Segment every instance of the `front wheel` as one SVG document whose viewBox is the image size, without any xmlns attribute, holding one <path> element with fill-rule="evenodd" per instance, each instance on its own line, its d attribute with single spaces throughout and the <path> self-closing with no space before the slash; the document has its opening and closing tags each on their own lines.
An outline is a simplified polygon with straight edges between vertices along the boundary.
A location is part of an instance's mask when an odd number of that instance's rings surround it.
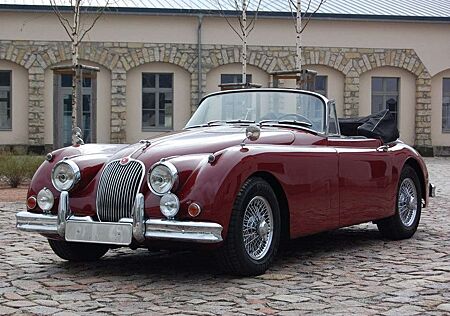
<svg viewBox="0 0 450 316">
<path fill-rule="evenodd" d="M 52 249 L 56 255 L 65 260 L 77 262 L 89 261 L 93 261 L 97 260 L 107 253 L 109 247 L 105 245 L 84 243 L 70 242 L 65 241 L 61 240 L 56 240 L 48 239 L 49 244 Z"/>
<path fill-rule="evenodd" d="M 276 255 L 279 246 L 280 238 L 280 213 L 278 203 L 275 195 L 270 185 L 264 180 L 260 178 L 254 177 L 245 182 L 237 196 L 234 205 L 228 229 L 228 234 L 223 246 L 218 250 L 217 257 L 219 263 L 226 271 L 236 275 L 249 276 L 258 275 L 262 274 L 266 271 Z"/>
<path fill-rule="evenodd" d="M 413 236 L 418 227 L 421 214 L 422 193 L 419 179 L 414 169 L 409 166 L 405 166 L 402 171 L 399 182 L 396 201 L 396 211 L 394 215 L 388 218 L 381 220 L 377 223 L 378 228 L 382 235 L 390 239 L 397 240 L 409 238 Z"/>
</svg>

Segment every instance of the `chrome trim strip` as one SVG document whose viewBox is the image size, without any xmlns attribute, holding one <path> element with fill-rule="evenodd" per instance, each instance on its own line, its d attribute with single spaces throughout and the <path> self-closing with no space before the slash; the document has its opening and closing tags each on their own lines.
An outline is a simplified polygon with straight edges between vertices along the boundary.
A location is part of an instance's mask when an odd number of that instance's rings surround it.
<svg viewBox="0 0 450 316">
<path fill-rule="evenodd" d="M 436 185 L 435 185 L 431 183 L 429 183 L 429 197 L 436 197 L 436 187 L 437 189 Z"/>
</svg>

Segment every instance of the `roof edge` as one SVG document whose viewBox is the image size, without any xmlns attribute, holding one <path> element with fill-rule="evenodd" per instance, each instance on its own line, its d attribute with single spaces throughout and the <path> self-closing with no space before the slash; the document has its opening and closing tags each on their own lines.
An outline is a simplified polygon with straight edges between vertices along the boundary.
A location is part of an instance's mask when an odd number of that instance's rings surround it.
<svg viewBox="0 0 450 316">
<path fill-rule="evenodd" d="M 167 15 L 194 16 L 201 15 L 208 16 L 235 15 L 237 11 L 228 11 L 197 9 L 168 9 L 118 7 L 109 7 L 105 10 L 105 14 L 124 14 L 147 15 Z M 372 20 L 393 21 L 436 22 L 445 22 L 450 23 L 450 16 L 413 16 L 391 15 L 378 15 L 356 14 L 317 13 L 313 15 L 313 19 L 342 20 L 363 20 L 368 21 Z M 26 12 L 53 12 L 51 6 L 41 5 L 26 5 L 0 4 L 0 11 L 7 12 L 13 12 L 17 11 Z M 292 12 L 261 11 L 257 13 L 259 17 L 274 18 L 292 18 Z M 102 7 L 83 7 L 84 12 L 89 13 L 94 13 L 104 8 Z M 71 12 L 71 7 L 65 6 L 59 6 L 60 11 Z M 254 15 L 255 12 L 249 10 L 248 15 Z"/>
</svg>

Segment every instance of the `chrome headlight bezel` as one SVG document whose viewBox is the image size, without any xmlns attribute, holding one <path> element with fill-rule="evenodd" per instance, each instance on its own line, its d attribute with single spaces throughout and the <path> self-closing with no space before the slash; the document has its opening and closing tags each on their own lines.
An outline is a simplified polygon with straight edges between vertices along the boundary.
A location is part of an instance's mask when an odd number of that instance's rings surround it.
<svg viewBox="0 0 450 316">
<path fill-rule="evenodd" d="M 162 196 L 170 192 L 177 186 L 178 182 L 178 171 L 176 167 L 170 162 L 166 161 L 162 161 L 156 163 L 152 166 L 147 174 L 147 183 L 149 188 L 153 194 L 160 196 Z M 161 190 L 157 188 L 152 185 L 152 173 L 155 172 L 156 168 L 165 168 L 165 169 L 170 177 L 169 185 L 166 189 Z"/>
<path fill-rule="evenodd" d="M 52 170 L 51 177 L 51 179 L 52 183 L 56 190 L 60 191 L 69 191 L 80 181 L 81 177 L 81 173 L 79 168 L 78 165 L 74 162 L 70 160 L 62 160 L 55 164 L 55 165 Z M 56 173 L 58 167 L 63 164 L 65 164 L 70 167 L 73 174 L 72 180 L 70 184 L 71 185 L 65 186 L 63 187 L 58 185 L 55 178 L 55 171 Z"/>
</svg>

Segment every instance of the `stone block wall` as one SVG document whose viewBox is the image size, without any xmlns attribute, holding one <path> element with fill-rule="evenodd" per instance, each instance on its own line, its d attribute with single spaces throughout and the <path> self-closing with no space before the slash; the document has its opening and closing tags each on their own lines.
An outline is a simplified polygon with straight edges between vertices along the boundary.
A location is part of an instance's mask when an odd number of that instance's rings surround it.
<svg viewBox="0 0 450 316">
<path fill-rule="evenodd" d="M 230 63 L 240 62 L 240 47 L 228 45 L 202 45 L 201 50 L 202 71 L 201 76 L 201 87 L 198 87 L 198 46 L 191 44 L 144 43 L 123 42 L 86 42 L 81 45 L 80 55 L 81 59 L 91 61 L 107 68 L 112 73 L 111 110 L 111 142 L 121 143 L 126 141 L 126 93 L 127 71 L 146 63 L 163 62 L 174 64 L 188 71 L 191 75 L 191 111 L 195 110 L 198 100 L 199 90 L 202 94 L 206 87 L 206 75 L 211 69 Z M 431 147 L 431 76 L 413 49 L 374 49 L 323 47 L 304 47 L 302 63 L 306 65 L 322 65 L 330 67 L 342 73 L 345 77 L 344 90 L 344 113 L 346 117 L 359 116 L 359 87 L 361 74 L 375 68 L 385 66 L 397 67 L 408 71 L 416 77 L 415 145 L 419 147 Z M 70 42 L 18 41 L 8 41 L 0 40 L 0 60 L 6 60 L 19 64 L 28 70 L 29 115 L 28 113 L 29 145 L 44 145 L 44 73 L 46 69 L 64 61 L 70 62 Z M 268 72 L 295 69 L 295 54 L 294 47 L 269 46 L 248 46 L 249 64 Z"/>
</svg>

